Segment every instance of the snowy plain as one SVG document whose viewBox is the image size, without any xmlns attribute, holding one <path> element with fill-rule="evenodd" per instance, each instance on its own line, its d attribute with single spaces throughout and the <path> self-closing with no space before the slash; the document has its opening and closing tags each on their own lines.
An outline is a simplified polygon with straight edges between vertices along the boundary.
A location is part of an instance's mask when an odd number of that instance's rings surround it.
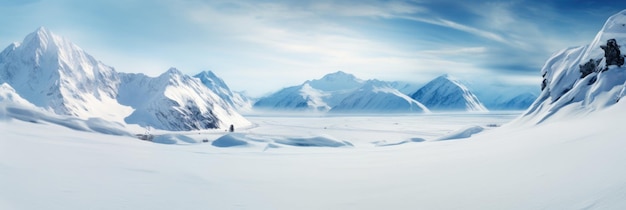
<svg viewBox="0 0 626 210">
<path fill-rule="evenodd" d="M 390 116 L 301 116 L 279 115 L 246 117 L 257 126 L 238 130 L 234 133 L 262 140 L 247 145 L 224 148 L 205 143 L 158 144 L 129 137 L 78 131 L 47 122 L 33 123 L 6 118 L 0 124 L 0 187 L 0 209 L 336 209 L 626 209 L 626 152 L 621 123 L 614 123 L 626 118 L 626 103 L 619 103 L 591 116 L 532 126 L 509 126 L 505 124 L 516 117 L 516 113 L 478 114 L 454 114 Z M 312 147 L 292 146 L 267 141 L 318 136 L 349 142 L 354 146 L 328 147 Z M 437 141 L 440 136 L 477 127 L 486 129 L 468 138 L 444 141 Z M 195 140 L 208 139 L 213 141 L 226 135 L 223 131 L 177 133 Z M 395 143 L 418 138 L 425 140 L 399 144 Z"/>
</svg>

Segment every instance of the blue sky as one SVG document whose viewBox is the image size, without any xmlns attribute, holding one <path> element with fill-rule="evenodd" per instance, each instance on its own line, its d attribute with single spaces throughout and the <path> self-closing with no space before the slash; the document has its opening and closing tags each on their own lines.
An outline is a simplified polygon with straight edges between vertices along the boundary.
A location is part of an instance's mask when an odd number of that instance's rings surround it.
<svg viewBox="0 0 626 210">
<path fill-rule="evenodd" d="M 445 73 L 470 81 L 484 84 L 499 83 L 515 85 L 540 85 L 539 71 L 544 62 L 552 53 L 566 47 L 582 45 L 590 42 L 609 16 L 626 8 L 626 1 L 567 1 L 563 0 L 503 1 L 484 0 L 470 1 L 435 0 L 395 1 L 352 0 L 336 1 L 323 0 L 309 1 L 263 1 L 165 0 L 121 0 L 95 1 L 73 0 L 2 0 L 0 5 L 0 45 L 6 46 L 23 38 L 41 26 L 69 39 L 103 62 L 122 72 L 142 72 L 154 77 L 173 66 L 190 75 L 206 70 L 212 70 L 221 77 L 235 90 L 244 90 L 255 97 L 339 70 L 354 74 L 363 79 L 397 80 L 422 83 Z"/>
</svg>

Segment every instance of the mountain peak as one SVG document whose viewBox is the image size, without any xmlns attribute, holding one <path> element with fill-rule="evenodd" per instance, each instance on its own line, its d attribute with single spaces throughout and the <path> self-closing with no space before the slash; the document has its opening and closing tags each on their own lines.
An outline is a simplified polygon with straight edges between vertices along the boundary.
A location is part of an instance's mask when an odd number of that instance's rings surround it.
<svg viewBox="0 0 626 210">
<path fill-rule="evenodd" d="M 444 80 L 453 81 L 457 81 L 457 79 L 453 76 L 449 74 L 445 74 L 441 75 L 434 80 Z"/>
<path fill-rule="evenodd" d="M 174 67 L 172 67 L 168 69 L 165 73 L 165 74 L 172 75 L 182 75 L 183 73 L 181 71 Z"/>
<path fill-rule="evenodd" d="M 346 72 L 341 71 L 337 71 L 337 72 L 327 74 L 320 80 L 329 80 L 331 81 L 341 79 L 356 79 L 356 77 L 354 75 L 346 73 Z"/>
<path fill-rule="evenodd" d="M 449 75 L 445 74 L 440 76 L 428 83 L 410 96 L 412 98 L 422 103 L 432 110 L 463 111 L 488 111 L 484 106 L 472 92 L 460 82 L 451 78 Z"/>
<path fill-rule="evenodd" d="M 354 75 L 346 73 L 342 71 L 336 71 L 338 72 L 331 73 L 326 75 L 320 79 L 308 81 L 306 83 L 310 84 L 313 88 L 325 91 L 335 91 L 342 90 L 355 89 L 359 87 L 363 84 L 363 80 L 356 78 Z"/>
<path fill-rule="evenodd" d="M 38 27 L 36 31 L 34 32 L 38 34 L 45 35 L 50 34 L 50 31 L 46 28 L 43 26 L 39 26 L 41 27 Z"/>
<path fill-rule="evenodd" d="M 22 45 L 26 45 L 33 44 L 38 45 L 42 47 L 49 46 L 47 45 L 51 42 L 55 42 L 61 39 L 47 29 L 45 27 L 41 26 L 36 30 L 32 33 L 28 34 L 22 43 Z"/>
<path fill-rule="evenodd" d="M 231 91 L 224 81 L 220 78 L 213 72 L 209 70 L 207 71 L 203 71 L 193 76 L 194 78 L 198 78 L 205 86 L 217 93 L 222 93 L 225 95 L 232 96 L 233 93 Z"/>
<path fill-rule="evenodd" d="M 205 70 L 207 71 L 203 71 L 194 76 L 194 77 L 199 78 L 205 77 L 208 78 L 217 78 L 217 75 L 213 72 L 210 70 Z"/>
</svg>

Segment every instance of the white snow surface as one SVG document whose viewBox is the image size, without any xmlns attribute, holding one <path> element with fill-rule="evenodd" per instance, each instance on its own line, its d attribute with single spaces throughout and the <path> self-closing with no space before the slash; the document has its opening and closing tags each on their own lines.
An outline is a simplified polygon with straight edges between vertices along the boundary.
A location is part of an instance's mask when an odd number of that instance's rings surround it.
<svg viewBox="0 0 626 210">
<path fill-rule="evenodd" d="M 424 105 L 402 93 L 396 89 L 389 86 L 387 82 L 376 80 L 367 80 L 364 85 L 345 98 L 337 105 L 332 108 L 329 112 L 338 113 L 413 113 L 431 112 Z"/>
<path fill-rule="evenodd" d="M 563 118 L 581 117 L 597 110 L 601 110 L 618 102 L 623 97 L 626 86 L 626 67 L 609 66 L 608 71 L 593 72 L 582 79 L 579 66 L 591 59 L 601 60 L 599 67 L 604 69 L 605 65 L 604 52 L 599 46 L 606 44 L 607 40 L 614 38 L 622 47 L 626 42 L 626 9 L 609 18 L 592 43 L 586 46 L 568 48 L 555 53 L 544 65 L 541 72 L 544 76 L 546 87 L 539 97 L 517 122 L 522 124 L 526 123 L 535 124 L 553 120 L 559 120 Z M 622 55 L 626 52 L 626 48 L 621 47 Z"/>
<path fill-rule="evenodd" d="M 156 144 L 127 137 L 75 131 L 53 125 L 29 123 L 15 120 L 0 122 L 0 175 L 0 209 L 7 209 L 102 209 L 480 209 L 626 209 L 626 197 L 624 138 L 622 127 L 626 114 L 626 103 L 619 103 L 585 118 L 524 127 L 508 126 L 485 130 L 468 138 L 451 141 L 424 141 L 419 139 L 433 139 L 469 126 L 507 122 L 513 116 L 489 114 L 477 115 L 428 115 L 328 117 L 249 117 L 258 127 L 229 134 L 209 133 L 195 136 L 190 133 L 184 135 L 195 139 L 208 138 L 211 142 L 225 137 L 245 142 L 244 146 L 221 148 L 208 143 L 195 143 L 183 145 Z M 318 136 L 339 142 L 348 141 L 354 147 L 298 147 L 266 141 L 275 138 L 291 139 L 295 136 Z"/>
<path fill-rule="evenodd" d="M 171 132 L 158 134 L 155 138 L 163 144 L 137 140 L 133 137 L 100 134 L 115 131 L 116 127 L 98 126 L 101 133 L 84 132 L 61 123 L 46 123 L 5 115 L 0 122 L 0 209 L 304 209 L 626 209 L 626 158 L 623 126 L 626 122 L 626 102 L 621 99 L 626 78 L 625 68 L 612 67 L 607 71 L 595 74 L 598 80 L 591 84 L 591 75 L 580 80 L 576 60 L 586 60 L 593 47 L 572 48 L 562 51 L 551 58 L 544 68 L 548 85 L 534 105 L 514 122 L 507 124 L 520 113 L 445 113 L 347 116 L 301 115 L 248 116 L 255 126 L 239 128 L 233 133 L 217 131 Z M 626 17 L 626 10 L 610 18 L 603 30 L 616 36 Z M 7 84 L 0 86 L 0 96 L 4 105 L 19 103 L 19 95 Z M 40 117 L 35 110 L 23 108 L 24 112 L 3 108 L 1 112 Z M 184 96 L 166 92 L 176 100 Z M 102 124 L 103 120 L 95 119 L 91 124 Z M 177 74 L 174 69 L 167 74 Z"/>
<path fill-rule="evenodd" d="M 446 74 L 436 78 L 411 95 L 412 98 L 420 102 L 432 111 L 458 111 L 481 112 L 489 111 L 487 109 L 469 89 L 459 81 Z"/>
</svg>

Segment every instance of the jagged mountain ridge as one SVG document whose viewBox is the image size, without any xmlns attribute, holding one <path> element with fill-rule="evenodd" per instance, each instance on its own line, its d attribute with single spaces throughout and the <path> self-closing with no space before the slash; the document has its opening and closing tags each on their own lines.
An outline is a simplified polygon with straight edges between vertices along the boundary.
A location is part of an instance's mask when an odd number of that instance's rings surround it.
<svg viewBox="0 0 626 210">
<path fill-rule="evenodd" d="M 48 31 L 42 27 L 29 35 L 20 43 L 13 43 L 0 53 L 0 82 L 6 82 L 16 90 L 22 97 L 35 105 L 62 115 L 68 115 L 84 117 L 101 117 L 105 119 L 120 121 L 123 117 L 131 112 L 131 108 L 116 103 L 116 92 L 119 85 L 119 77 L 113 68 L 98 61 L 79 47 L 67 40 Z"/>
<path fill-rule="evenodd" d="M 192 78 L 172 69 L 158 77 L 154 78 L 141 74 L 132 74 L 118 73 L 112 68 L 100 62 L 69 41 L 52 33 L 42 27 L 26 37 L 22 43 L 13 43 L 0 54 L 0 82 L 5 82 L 15 89 L 18 94 L 33 104 L 58 114 L 75 116 L 81 118 L 99 118 L 119 122 L 134 123 L 159 129 L 174 130 L 190 130 L 214 128 L 225 128 L 231 124 L 238 126 L 246 126 L 250 124 L 227 103 L 201 83 L 199 79 Z"/>
<path fill-rule="evenodd" d="M 593 112 L 604 109 L 620 101 L 624 94 L 626 87 L 626 67 L 620 67 L 613 65 L 607 66 L 603 51 L 600 46 L 605 45 L 609 39 L 615 39 L 617 43 L 622 45 L 620 49 L 623 57 L 626 49 L 623 47 L 626 43 L 626 9 L 609 18 L 590 44 L 583 46 L 567 48 L 553 54 L 546 62 L 541 71 L 544 79 L 542 91 L 538 98 L 531 106 L 515 123 L 523 123 L 537 124 L 552 120 L 556 120 Z M 591 59 L 600 61 L 594 71 L 583 77 L 580 67 Z"/>
<path fill-rule="evenodd" d="M 193 76 L 193 77 L 197 78 L 207 87 L 223 99 L 233 107 L 237 110 L 242 111 L 250 111 L 252 108 L 252 100 L 247 97 L 241 93 L 237 92 L 231 90 L 225 82 L 212 71 L 203 71 Z"/>
<path fill-rule="evenodd" d="M 533 91 L 517 90 L 513 93 L 505 92 L 497 94 L 489 93 L 482 94 L 490 100 L 485 103 L 478 97 L 462 82 L 447 75 L 442 75 L 419 88 L 414 84 L 403 82 L 390 82 L 375 80 L 369 80 L 364 82 L 353 75 L 340 71 L 325 76 L 317 80 L 306 81 L 301 85 L 284 88 L 266 97 L 262 98 L 255 103 L 254 108 L 259 109 L 268 109 L 285 111 L 320 111 L 345 112 L 384 112 L 384 109 L 368 107 L 374 105 L 365 103 L 368 101 L 373 102 L 379 100 L 366 97 L 383 97 L 380 89 L 387 89 L 387 94 L 396 95 L 390 100 L 399 103 L 393 106 L 387 103 L 390 112 L 397 112 L 401 110 L 408 112 L 415 112 L 410 109 L 397 109 L 409 101 L 402 99 L 404 95 L 409 96 L 416 94 L 422 94 L 419 100 L 411 97 L 410 104 L 416 105 L 413 101 L 425 106 L 428 111 L 477 111 L 481 112 L 488 111 L 485 104 L 489 104 L 496 110 L 525 110 L 536 98 Z M 385 87 L 383 88 L 364 88 L 369 81 Z M 333 84 L 337 81 L 344 81 L 337 84 Z M 353 111 L 347 110 L 351 108 L 355 109 Z M 365 90 L 371 91 L 365 94 Z M 422 100 L 428 101 L 428 103 L 422 102 Z M 358 104 L 349 104 L 351 102 Z"/>
<path fill-rule="evenodd" d="M 446 74 L 438 77 L 428 83 L 410 96 L 412 98 L 420 102 L 433 111 L 488 111 L 485 107 L 471 91 L 467 87 L 457 80 Z"/>
</svg>

